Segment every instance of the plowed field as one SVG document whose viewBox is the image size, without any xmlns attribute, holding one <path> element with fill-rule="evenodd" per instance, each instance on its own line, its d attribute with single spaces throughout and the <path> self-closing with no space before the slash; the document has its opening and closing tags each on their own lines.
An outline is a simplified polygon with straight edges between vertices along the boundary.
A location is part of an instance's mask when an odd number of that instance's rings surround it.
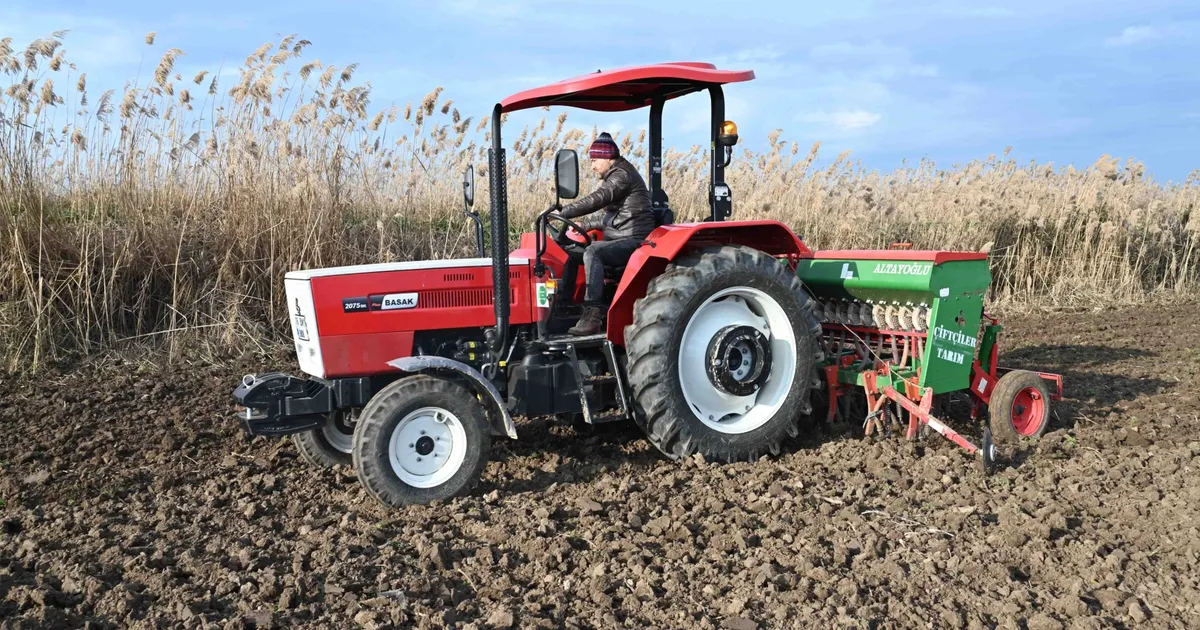
<svg viewBox="0 0 1200 630">
<path fill-rule="evenodd" d="M 248 440 L 231 418 L 230 393 L 243 372 L 293 369 L 291 359 L 165 372 L 109 361 L 56 374 L 5 380 L 0 405 L 0 628 L 353 628 L 686 628 L 911 627 L 1025 628 L 1200 627 L 1200 328 L 1191 306 L 1014 317 L 1006 320 L 1004 364 L 1064 373 L 1067 393 L 1046 436 L 987 478 L 975 461 L 936 434 L 916 443 L 859 438 L 847 427 L 822 427 L 776 458 L 735 465 L 667 462 L 630 426 L 583 434 L 545 418 L 519 421 L 520 441 L 498 440 L 483 481 L 473 495 L 444 504 L 387 512 L 372 503 L 349 470 L 314 469 L 300 460 L 290 440 Z M 980 425 L 959 417 L 952 425 L 977 440 Z"/>
</svg>

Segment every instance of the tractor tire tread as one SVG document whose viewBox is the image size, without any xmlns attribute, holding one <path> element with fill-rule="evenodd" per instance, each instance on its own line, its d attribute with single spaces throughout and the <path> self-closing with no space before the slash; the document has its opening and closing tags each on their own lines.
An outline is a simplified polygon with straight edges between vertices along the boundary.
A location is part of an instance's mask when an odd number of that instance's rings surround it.
<svg viewBox="0 0 1200 630">
<path fill-rule="evenodd" d="M 314 466 L 325 468 L 333 468 L 339 466 L 353 467 L 352 453 L 343 453 L 332 446 L 326 438 L 320 427 L 312 430 L 292 434 L 291 439 L 302 459 Z"/>
</svg>

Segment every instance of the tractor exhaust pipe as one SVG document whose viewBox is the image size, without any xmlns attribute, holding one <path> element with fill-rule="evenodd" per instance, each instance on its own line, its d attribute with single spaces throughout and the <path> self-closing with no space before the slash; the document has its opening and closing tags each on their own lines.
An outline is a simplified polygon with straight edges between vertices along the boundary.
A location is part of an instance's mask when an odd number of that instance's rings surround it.
<svg viewBox="0 0 1200 630">
<path fill-rule="evenodd" d="M 507 203 L 505 152 L 501 140 L 501 123 L 502 109 L 500 104 L 495 104 L 492 116 L 492 146 L 489 152 L 489 188 L 491 207 L 491 227 L 493 290 L 496 323 L 494 333 L 488 340 L 491 351 L 498 361 L 507 342 L 508 324 L 510 309 Z"/>
</svg>

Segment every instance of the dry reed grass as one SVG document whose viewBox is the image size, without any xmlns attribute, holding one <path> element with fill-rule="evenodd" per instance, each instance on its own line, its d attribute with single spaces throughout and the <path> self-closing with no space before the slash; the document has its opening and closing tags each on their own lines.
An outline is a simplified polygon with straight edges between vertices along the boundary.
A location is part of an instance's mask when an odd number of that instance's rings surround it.
<svg viewBox="0 0 1200 630">
<path fill-rule="evenodd" d="M 174 69 L 181 50 L 166 49 L 149 81 L 128 83 L 120 94 L 108 90 L 92 101 L 85 76 L 65 58 L 61 31 L 16 50 L 8 37 L 0 41 L 0 166 L 0 338 L 11 368 L 108 348 L 132 339 L 164 341 L 171 356 L 197 337 L 217 351 L 261 345 L 286 334 L 281 285 L 285 271 L 306 267 L 471 255 L 473 231 L 461 214 L 459 175 L 468 162 L 486 176 L 487 120 L 462 114 L 438 87 L 418 103 L 372 111 L 368 86 L 352 84 L 355 65 L 341 68 L 299 59 L 308 42 L 292 36 L 263 45 L 246 59 L 236 78 L 203 72 L 184 79 Z M 1200 280 L 1198 257 L 1200 175 L 1170 187 L 1148 180 L 1141 165 L 1105 156 L 1086 169 L 1014 163 L 1006 152 L 947 171 L 927 161 L 890 173 L 869 172 L 842 154 L 829 167 L 815 168 L 819 142 L 806 152 L 774 131 L 766 152 L 739 151 L 726 175 L 735 193 L 735 218 L 773 217 L 789 224 L 814 247 L 879 247 L 901 239 L 918 247 L 991 251 L 996 302 L 1009 306 L 1121 304 L 1194 292 Z M 584 147 L 594 135 L 566 127 L 566 113 L 512 134 L 509 191 L 514 235 L 530 223 L 529 211 L 545 204 L 555 149 Z M 700 146 L 665 155 L 664 183 L 680 221 L 704 216 L 708 156 Z M 644 137 L 621 136 L 622 150 L 636 161 L 645 158 Z M 487 200 L 486 178 L 481 178 L 477 199 Z"/>
</svg>

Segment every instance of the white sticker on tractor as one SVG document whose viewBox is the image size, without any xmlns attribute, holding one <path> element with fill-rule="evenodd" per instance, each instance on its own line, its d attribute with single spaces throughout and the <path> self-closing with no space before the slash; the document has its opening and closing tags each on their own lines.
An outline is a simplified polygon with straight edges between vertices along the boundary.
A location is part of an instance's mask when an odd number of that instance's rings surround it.
<svg viewBox="0 0 1200 630">
<path fill-rule="evenodd" d="M 939 297 L 944 298 L 949 297 L 950 291 L 948 287 L 944 287 L 939 290 Z"/>
<path fill-rule="evenodd" d="M 987 384 L 988 383 L 987 379 L 981 378 L 979 381 L 977 388 L 978 392 L 981 394 L 985 393 Z"/>
<path fill-rule="evenodd" d="M 309 341 L 309 339 L 306 318 L 302 315 L 294 315 L 294 320 L 295 336 L 298 340 L 305 341 Z"/>
<path fill-rule="evenodd" d="M 549 308 L 549 296 L 547 287 L 545 283 L 537 283 L 536 290 L 536 304 L 538 308 Z"/>
<path fill-rule="evenodd" d="M 388 310 L 409 309 L 417 307 L 418 293 L 388 294 L 384 296 L 381 308 L 381 310 Z"/>
<path fill-rule="evenodd" d="M 849 267 L 849 263 L 844 263 L 840 275 L 841 279 L 853 279 L 854 273 Z"/>
</svg>

